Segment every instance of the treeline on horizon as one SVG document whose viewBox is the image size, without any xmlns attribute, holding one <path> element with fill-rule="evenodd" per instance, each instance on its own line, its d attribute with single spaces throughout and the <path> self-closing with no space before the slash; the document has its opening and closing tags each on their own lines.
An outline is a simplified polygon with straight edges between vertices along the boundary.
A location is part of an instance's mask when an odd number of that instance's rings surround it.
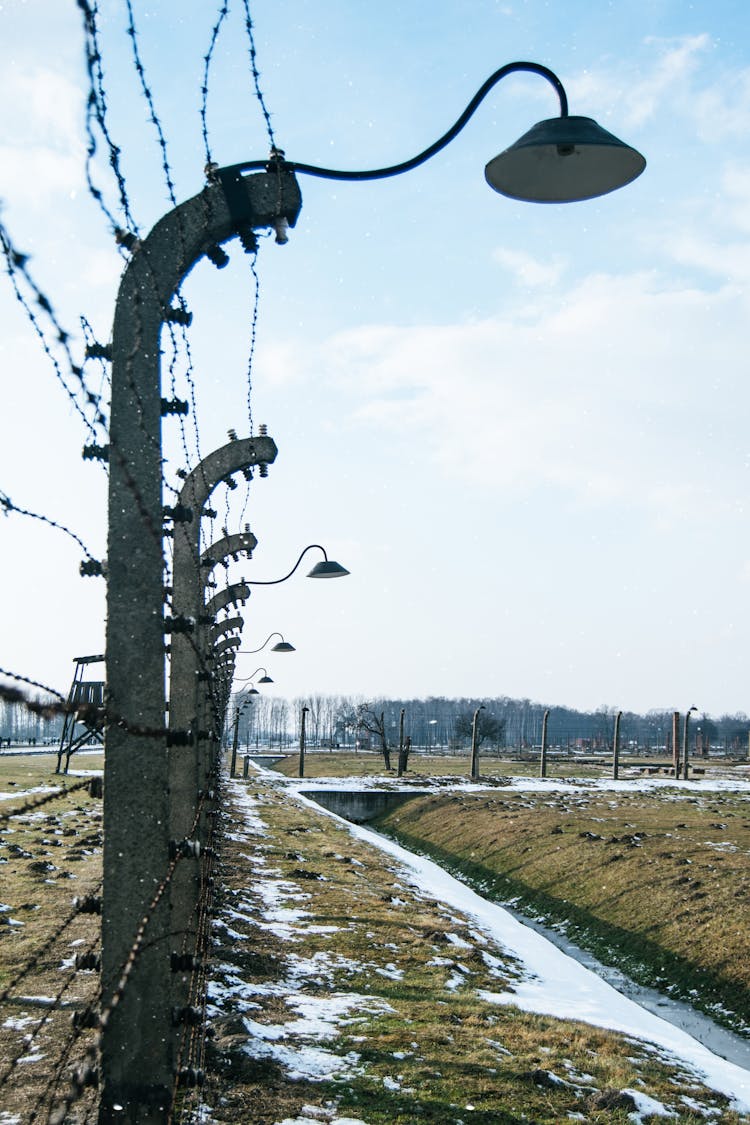
<svg viewBox="0 0 750 1125">
<path fill-rule="evenodd" d="M 424 699 L 391 699 L 357 696 L 331 695 L 302 696 L 291 699 L 261 695 L 247 696 L 239 693 L 233 697 L 228 721 L 233 722 L 237 700 L 241 699 L 238 733 L 240 745 L 289 744 L 299 737 L 301 709 L 307 707 L 306 740 L 309 745 L 340 747 L 366 741 L 357 730 L 357 711 L 365 705 L 378 718 L 382 713 L 389 745 L 398 745 L 401 709 L 404 713 L 404 733 L 416 748 L 460 748 L 467 740 L 456 733 L 457 728 L 465 727 L 461 720 L 483 706 L 485 713 L 497 720 L 498 735 L 484 744 L 525 750 L 541 744 L 543 716 L 548 709 L 548 743 L 549 747 L 605 749 L 612 746 L 616 708 L 603 706 L 589 712 L 561 706 L 551 707 L 530 700 L 505 697 L 431 697 Z M 693 711 L 689 727 L 690 745 L 743 754 L 749 749 L 750 718 L 743 712 L 715 717 Z M 620 746 L 651 750 L 671 747 L 672 710 L 652 710 L 644 714 L 623 710 L 620 725 Z M 680 714 L 680 730 L 682 738 L 684 715 Z"/>
<path fill-rule="evenodd" d="M 241 746 L 266 744 L 289 745 L 299 737 L 301 708 L 307 706 L 306 735 L 309 745 L 339 747 L 366 741 L 357 727 L 357 709 L 366 706 L 378 717 L 382 714 L 389 745 L 398 745 L 401 709 L 404 713 L 404 733 L 415 747 L 457 749 L 467 741 L 455 733 L 461 719 L 481 707 L 496 720 L 497 736 L 485 744 L 526 750 L 540 745 L 544 711 L 549 709 L 548 738 L 549 747 L 605 749 L 612 745 L 616 707 L 603 706 L 589 712 L 563 706 L 549 707 L 531 700 L 506 697 L 433 697 L 414 699 L 390 699 L 343 695 L 309 695 L 292 699 L 260 695 L 234 694 L 227 718 L 229 739 L 233 734 L 233 723 L 238 697 L 242 699 L 238 733 Z M 691 745 L 738 753 L 747 753 L 750 736 L 750 718 L 743 712 L 715 717 L 693 711 L 689 728 Z M 45 718 L 28 710 L 22 702 L 0 701 L 0 737 L 16 743 L 57 744 L 62 730 L 62 717 Z M 640 713 L 623 710 L 620 728 L 621 746 L 650 750 L 671 747 L 672 711 L 664 709 Z M 680 731 L 685 717 L 680 715 Z"/>
</svg>

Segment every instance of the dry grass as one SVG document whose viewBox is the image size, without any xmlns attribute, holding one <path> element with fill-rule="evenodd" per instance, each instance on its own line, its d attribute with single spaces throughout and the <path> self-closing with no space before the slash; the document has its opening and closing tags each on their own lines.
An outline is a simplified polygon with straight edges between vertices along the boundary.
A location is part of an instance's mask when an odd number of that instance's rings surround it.
<svg viewBox="0 0 750 1125">
<path fill-rule="evenodd" d="M 74 912 L 71 900 L 95 892 L 101 877 L 101 802 L 90 798 L 85 788 L 16 816 L 13 812 L 45 796 L 44 792 L 30 793 L 34 789 L 53 790 L 76 783 L 77 778 L 62 779 L 53 775 L 55 760 L 51 755 L 0 758 L 0 792 L 13 795 L 0 803 L 0 993 L 8 993 L 3 1002 L 0 1027 L 0 1101 L 6 1113 L 18 1116 L 18 1121 L 46 1120 L 48 1108 L 67 1088 L 66 1074 L 82 1060 L 94 1034 L 90 1031 L 73 1032 L 72 1016 L 96 999 L 98 976 L 93 971 L 74 971 L 74 954 L 99 947 L 99 917 Z M 80 1105 L 91 1104 L 91 1094 Z"/>
<path fill-rule="evenodd" d="M 392 861 L 352 838 L 348 830 L 259 781 L 249 783 L 261 824 L 245 829 L 246 811 L 230 804 L 225 822 L 221 900 L 211 964 L 214 1040 L 209 1042 L 208 1081 L 202 1097 L 217 1125 L 274 1125 L 312 1105 L 323 1122 L 344 1115 L 375 1125 L 535 1122 L 559 1123 L 575 1112 L 588 1122 L 626 1123 L 633 1105 L 615 1098 L 625 1088 L 640 1089 L 675 1109 L 677 1122 L 693 1125 L 710 1115 L 731 1125 L 743 1121 L 717 1096 L 640 1044 L 584 1025 L 538 1017 L 479 1000 L 477 989 L 499 990 L 515 970 L 510 962 L 495 975 L 485 962 L 481 938 L 450 910 L 417 894 Z M 44 946 L 53 928 L 71 914 L 71 898 L 95 888 L 100 876 L 100 805 L 83 791 L 1 824 L 0 899 L 22 926 L 0 925 L 1 991 Z M 70 974 L 63 964 L 97 937 L 98 919 L 84 914 L 71 923 L 31 975 L 12 988 L 0 1031 L 1 1108 L 30 1123 L 36 1102 L 56 1073 L 62 1045 L 73 1047 L 65 1066 L 80 1058 L 91 1033 L 71 1039 L 70 1012 L 95 998 L 96 974 L 79 972 L 64 999 L 71 1006 L 42 1023 L 47 1012 L 22 997 L 57 995 Z M 0 793 L 57 784 L 53 758 L 0 759 Z M 256 1054 L 262 1045 L 324 1051 L 338 1058 L 335 1075 L 319 1080 L 291 1076 L 290 1062 Z M 303 1013 L 288 1002 L 305 1003 L 354 1000 L 329 1038 L 289 1028 Z M 247 1020 L 272 1026 L 279 1039 L 265 1039 Z M 0 804 L 0 817 L 25 802 L 21 796 Z M 71 1114 L 71 1122 L 93 1107 L 90 1097 Z M 597 842 L 578 838 L 578 849 L 587 855 Z M 690 1111 L 682 1098 L 694 1099 L 705 1111 Z M 297 919 L 283 913 L 290 907 L 308 912 Z M 458 947 L 449 934 L 470 944 Z"/>
<path fill-rule="evenodd" d="M 573 1112 L 589 1122 L 626 1122 L 634 1104 L 615 1095 L 628 1088 L 642 1090 L 675 1110 L 677 1122 L 705 1121 L 704 1113 L 689 1110 L 682 1098 L 691 1098 L 725 1122 L 740 1121 L 721 1096 L 712 1094 L 640 1043 L 581 1024 L 530 1015 L 480 1000 L 476 990 L 501 991 L 515 970 L 512 962 L 493 971 L 484 959 L 484 939 L 447 908 L 418 894 L 394 862 L 353 838 L 347 829 L 260 782 L 249 782 L 263 826 L 242 837 L 239 813 L 231 816 L 233 839 L 226 841 L 223 854 L 224 918 L 217 931 L 215 981 L 232 983 L 227 992 L 217 996 L 214 1023 L 218 1033 L 206 1097 L 216 1122 L 272 1125 L 312 1105 L 325 1121 L 337 1114 L 377 1125 L 426 1121 L 445 1123 L 562 1122 Z M 313 1044 L 294 1025 L 300 1003 L 314 1004 L 354 993 L 359 999 L 338 1028 L 338 1037 L 316 1043 L 340 1058 L 336 1076 L 320 1081 L 290 1077 L 291 1055 L 280 1061 L 279 1050 L 298 1052 Z M 287 932 L 269 930 L 269 902 L 306 910 Z M 272 885 L 283 898 L 278 902 L 268 890 Z M 266 1057 L 255 1057 L 261 1043 Z"/>
<path fill-rule="evenodd" d="M 550 921 L 567 921 L 570 935 L 609 963 L 620 964 L 626 971 L 697 1002 L 697 989 L 707 1010 L 736 1026 L 750 1026 L 750 970 L 745 953 L 750 917 L 750 820 L 745 796 L 706 793 L 688 796 L 675 790 L 652 796 L 644 794 L 559 794 L 448 795 L 411 802 L 382 820 L 381 826 L 412 847 L 426 851 L 493 897 L 518 900 L 522 907 Z M 731 1009 L 737 1018 L 729 1018 L 722 1009 Z"/>
<path fill-rule="evenodd" d="M 392 770 L 385 771 L 382 755 L 373 751 L 359 751 L 341 750 L 308 752 L 305 757 L 305 776 L 312 779 L 320 777 L 375 777 L 396 778 L 397 749 L 391 752 Z M 412 753 L 405 779 L 469 778 L 470 764 L 468 752 L 442 754 Z M 492 749 L 480 753 L 480 772 L 483 780 L 501 780 L 505 778 L 537 776 L 539 772 L 539 760 L 528 754 L 525 760 L 505 752 L 501 756 Z M 593 765 L 589 757 L 582 761 L 572 756 L 551 759 L 546 774 L 550 779 L 579 778 L 611 778 L 612 766 L 610 757 L 603 755 Z M 750 766 L 716 759 L 705 762 L 697 760 L 693 766 L 704 771 L 706 776 L 718 775 L 750 778 Z M 637 778 L 644 774 L 644 759 L 623 757 L 620 764 L 620 778 Z M 298 777 L 299 753 L 289 752 L 272 768 L 286 776 Z M 649 769 L 654 769 L 664 777 L 671 776 L 671 760 L 664 756 L 648 755 Z"/>
</svg>

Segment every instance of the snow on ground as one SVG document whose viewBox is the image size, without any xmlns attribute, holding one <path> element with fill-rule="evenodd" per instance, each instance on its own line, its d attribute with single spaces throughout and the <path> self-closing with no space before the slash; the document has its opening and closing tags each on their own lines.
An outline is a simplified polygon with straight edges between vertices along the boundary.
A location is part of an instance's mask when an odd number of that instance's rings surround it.
<svg viewBox="0 0 750 1125">
<path fill-rule="evenodd" d="M 702 793 L 750 793 L 750 780 L 719 778 L 683 781 L 667 777 L 643 776 L 629 779 L 595 778 L 545 778 L 529 776 L 505 777 L 474 781 L 457 776 L 434 779 L 426 777 L 403 778 L 372 776 L 358 778 L 346 777 L 319 777 L 308 779 L 288 778 L 259 766 L 254 766 L 261 774 L 293 790 L 308 792 L 331 789 L 338 791 L 387 790 L 422 791 L 476 793 L 493 792 L 497 790 L 536 793 L 592 794 L 610 791 L 621 793 L 646 793 L 671 790 L 670 796 L 692 797 Z"/>
<path fill-rule="evenodd" d="M 442 902 L 473 919 L 478 927 L 521 965 L 521 976 L 509 991 L 479 993 L 490 1003 L 511 1004 L 532 1012 L 577 1020 L 619 1032 L 656 1045 L 660 1052 L 679 1060 L 711 1087 L 730 1098 L 736 1111 L 750 1113 L 750 1072 L 715 1055 L 691 1036 L 639 1006 L 497 905 L 486 900 L 430 860 L 412 853 L 363 826 L 351 824 L 301 795 L 298 788 L 313 788 L 299 784 L 289 787 L 306 806 L 343 824 L 355 837 L 393 856 L 403 865 L 410 880 L 424 895 Z M 649 778 L 635 782 L 581 783 L 581 790 L 612 788 L 628 791 L 641 791 L 665 786 Z M 545 789 L 545 779 L 515 779 L 514 789 Z M 750 789 L 747 783 L 711 783 L 711 789 Z M 707 789 L 706 783 L 684 783 L 692 794 Z M 562 784 L 566 792 L 579 787 Z M 266 774 L 274 782 L 280 775 Z M 674 780 L 665 783 L 673 788 Z M 639 1106 L 639 1114 L 647 1111 Z"/>
<path fill-rule="evenodd" d="M 311 983 L 318 987 L 331 986 L 337 972 L 360 972 L 363 966 L 337 954 L 320 951 L 311 956 L 302 956 L 290 950 L 285 959 L 286 974 L 283 980 L 263 983 L 245 982 L 231 964 L 220 964 L 208 987 L 209 1012 L 212 1017 L 230 1012 L 238 1016 L 248 1037 L 241 1048 L 249 1057 L 270 1059 L 281 1065 L 292 1080 L 318 1081 L 360 1073 L 360 1056 L 354 1050 L 342 1055 L 319 1044 L 335 1041 L 342 1027 L 350 1027 L 371 1014 L 393 1010 L 382 998 L 352 992 L 329 991 L 325 996 L 311 996 L 304 988 Z M 232 790 L 245 819 L 234 824 L 233 840 L 253 846 L 253 856 L 247 855 L 257 876 L 252 883 L 253 901 L 242 897 L 236 906 L 224 906 L 218 925 L 223 934 L 238 943 L 246 940 L 246 935 L 232 928 L 232 923 L 252 923 L 253 927 L 270 929 L 290 942 L 301 942 L 306 934 L 335 932 L 340 927 L 309 925 L 310 912 L 295 905 L 312 897 L 281 876 L 262 854 L 267 831 L 262 819 L 262 800 L 250 796 L 244 788 L 235 783 Z M 291 1019 L 276 1024 L 260 1023 L 251 1014 L 260 1007 L 256 998 L 271 995 L 281 998 L 290 1010 Z M 294 1119 L 293 1125 L 324 1121 L 337 1125 L 362 1125 L 366 1123 L 337 1117 L 333 1105 L 330 1110 Z"/>
<path fill-rule="evenodd" d="M 56 792 L 57 786 L 46 786 L 42 785 L 22 790 L 4 791 L 0 792 L 0 801 L 4 801 L 12 799 L 25 799 L 33 795 L 44 793 Z"/>
</svg>

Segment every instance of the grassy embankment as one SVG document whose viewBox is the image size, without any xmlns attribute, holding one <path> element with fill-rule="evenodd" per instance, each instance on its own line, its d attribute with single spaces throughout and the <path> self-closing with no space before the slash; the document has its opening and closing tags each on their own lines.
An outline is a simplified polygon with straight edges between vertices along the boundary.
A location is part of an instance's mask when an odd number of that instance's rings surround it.
<svg viewBox="0 0 750 1125">
<path fill-rule="evenodd" d="M 747 1031 L 750 1024 L 750 965 L 746 956 L 750 919 L 750 809 L 746 795 L 703 792 L 663 790 L 657 794 L 632 793 L 443 795 L 415 800 L 384 817 L 377 826 L 407 846 L 430 856 L 490 898 L 507 903 L 548 923 L 564 923 L 568 937 L 638 980 L 660 987 L 699 1006 L 727 1025 Z"/>
<path fill-rule="evenodd" d="M 309 778 L 322 777 L 372 777 L 395 778 L 398 755 L 398 748 L 391 751 L 391 772 L 385 771 L 382 754 L 372 751 L 316 751 L 307 753 L 305 760 L 305 776 Z M 403 781 L 448 778 L 454 780 L 469 779 L 469 758 L 466 752 L 459 754 L 428 754 L 419 752 L 411 755 Z M 521 760 L 517 757 L 501 757 L 493 752 L 480 756 L 481 773 L 483 781 L 532 775 L 539 770 L 539 761 Z M 590 758 L 582 762 L 573 758 L 562 757 L 550 760 L 547 773 L 550 778 L 590 777 L 594 778 L 611 776 L 612 770 L 611 761 L 604 758 L 592 765 Z M 273 768 L 286 776 L 298 777 L 299 752 L 289 751 Z M 626 760 L 622 764 L 623 776 L 640 776 L 639 762 Z M 648 760 L 659 761 L 665 772 L 671 764 L 667 758 L 657 759 Z"/>
<path fill-rule="evenodd" d="M 206 1094 L 216 1122 L 269 1125 L 297 1115 L 326 1122 L 339 1115 L 374 1125 L 411 1125 L 422 1120 L 447 1125 L 497 1125 L 525 1121 L 556 1125 L 573 1115 L 592 1124 L 625 1125 L 636 1106 L 628 1090 L 652 1096 L 685 1125 L 713 1118 L 729 1123 L 741 1120 L 724 1103 L 644 1044 L 576 1022 L 536 1016 L 491 1001 L 481 994 L 503 992 L 518 968 L 492 947 L 471 922 L 415 891 L 395 861 L 352 837 L 347 828 L 303 806 L 272 784 L 251 777 L 246 788 L 254 801 L 252 829 L 243 831 L 244 813 L 231 811 L 231 835 L 223 848 L 223 907 L 216 933 L 213 1022 L 217 1032 Z M 337 1073 L 321 1081 L 290 1080 L 290 1071 L 305 1071 L 305 1050 L 338 1055 Z M 300 1014 L 315 1020 L 329 1007 L 342 1013 L 337 1034 L 305 1033 Z"/>
<path fill-rule="evenodd" d="M 216 1007 L 211 1016 L 216 1032 L 205 1095 L 216 1123 L 271 1125 L 311 1105 L 320 1121 L 345 1114 L 373 1125 L 412 1125 L 413 1121 L 485 1125 L 529 1120 L 552 1125 L 575 1113 L 588 1122 L 624 1125 L 634 1105 L 626 1090 L 645 1092 L 670 1108 L 683 1125 L 718 1118 L 730 1125 L 747 1120 L 729 1110 L 726 1100 L 639 1043 L 580 1024 L 533 1016 L 483 1000 L 479 991 L 500 992 L 516 972 L 513 964 L 490 959 L 485 941 L 452 911 L 417 894 L 392 861 L 351 838 L 348 830 L 259 781 L 249 782 L 263 825 L 245 831 L 245 811 L 229 805 L 222 871 L 224 917 L 217 922 L 212 971 Z M 34 958 L 70 911 L 71 897 L 95 890 L 100 874 L 100 805 L 82 791 L 3 824 L 0 901 L 11 908 L 2 914 L 25 925 L 0 925 L 4 989 L 20 967 Z M 81 1008 L 95 994 L 96 974 L 79 973 L 66 1010 L 36 1028 L 42 1011 L 30 997 L 58 995 L 71 955 L 96 940 L 99 918 L 83 915 L 62 934 L 36 966 L 37 973 L 12 988 L 0 1040 L 3 1108 L 25 1121 L 52 1074 L 61 1043 L 69 1042 L 71 1008 Z M 0 759 L 0 793 L 58 784 L 52 758 Z M 294 1060 L 307 1050 L 341 1056 L 337 1075 L 317 1081 L 294 1076 Z M 328 1038 L 314 1027 L 315 1005 L 325 1008 L 344 1004 L 337 1038 Z M 254 1056 L 247 1047 L 263 1043 L 289 1050 L 284 1061 Z M 0 802 L 0 814 L 33 798 Z M 82 1052 L 90 1032 L 76 1042 L 70 1063 Z M 300 1015 L 311 1011 L 314 1025 L 306 1033 Z M 268 1026 L 267 1039 L 245 1020 Z M 285 913 L 290 908 L 308 912 L 299 918 Z M 91 1095 L 76 1111 L 91 1107 Z"/>
<path fill-rule="evenodd" d="M 378 826 L 411 849 L 424 852 L 492 899 L 513 903 L 516 908 L 550 924 L 564 924 L 568 937 L 641 982 L 671 991 L 738 1031 L 750 1027 L 750 966 L 745 955 L 750 919 L 750 808 L 747 795 L 702 792 L 700 779 L 691 790 L 662 789 L 649 795 L 628 793 L 461 795 L 419 800 L 384 817 Z M 309 754 L 306 763 L 306 776 L 395 776 L 384 772 L 381 757 L 374 754 Z M 416 785 L 429 779 L 467 777 L 467 757 L 431 757 L 413 756 L 405 782 Z M 482 782 L 502 786 L 504 779 L 530 772 L 528 764 L 488 757 L 481 760 Z M 747 766 L 701 761 L 699 778 L 750 776 Z M 549 768 L 551 779 L 586 776 L 574 761 L 559 760 Z M 640 777 L 637 761 L 624 760 L 621 777 Z M 276 768 L 294 777 L 297 759 L 293 754 Z M 609 777 L 612 767 L 585 766 L 587 776 Z"/>
</svg>

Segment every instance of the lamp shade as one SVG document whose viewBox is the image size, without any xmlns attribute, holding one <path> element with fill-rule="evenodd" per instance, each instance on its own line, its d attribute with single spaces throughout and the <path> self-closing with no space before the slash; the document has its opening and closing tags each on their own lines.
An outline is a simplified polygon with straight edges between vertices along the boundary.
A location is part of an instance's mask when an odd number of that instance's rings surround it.
<svg viewBox="0 0 750 1125">
<path fill-rule="evenodd" d="M 275 652 L 291 652 L 296 651 L 295 647 L 290 643 L 285 641 L 281 641 L 272 646 L 270 651 Z"/>
<path fill-rule="evenodd" d="M 333 578 L 348 575 L 350 572 L 342 566 L 333 560 L 325 560 L 316 564 L 308 574 L 307 576 L 311 578 Z"/>
<path fill-rule="evenodd" d="M 269 675 L 265 675 L 260 678 L 258 682 L 262 684 L 273 683 L 273 679 Z"/>
<path fill-rule="evenodd" d="M 539 122 L 511 146 L 488 163 L 485 169 L 486 180 L 493 189 L 508 197 L 531 202 L 574 202 L 601 196 L 626 185 L 640 175 L 646 164 L 645 158 L 637 151 L 606 131 L 591 118 L 576 116 L 566 116 Z"/>
</svg>

